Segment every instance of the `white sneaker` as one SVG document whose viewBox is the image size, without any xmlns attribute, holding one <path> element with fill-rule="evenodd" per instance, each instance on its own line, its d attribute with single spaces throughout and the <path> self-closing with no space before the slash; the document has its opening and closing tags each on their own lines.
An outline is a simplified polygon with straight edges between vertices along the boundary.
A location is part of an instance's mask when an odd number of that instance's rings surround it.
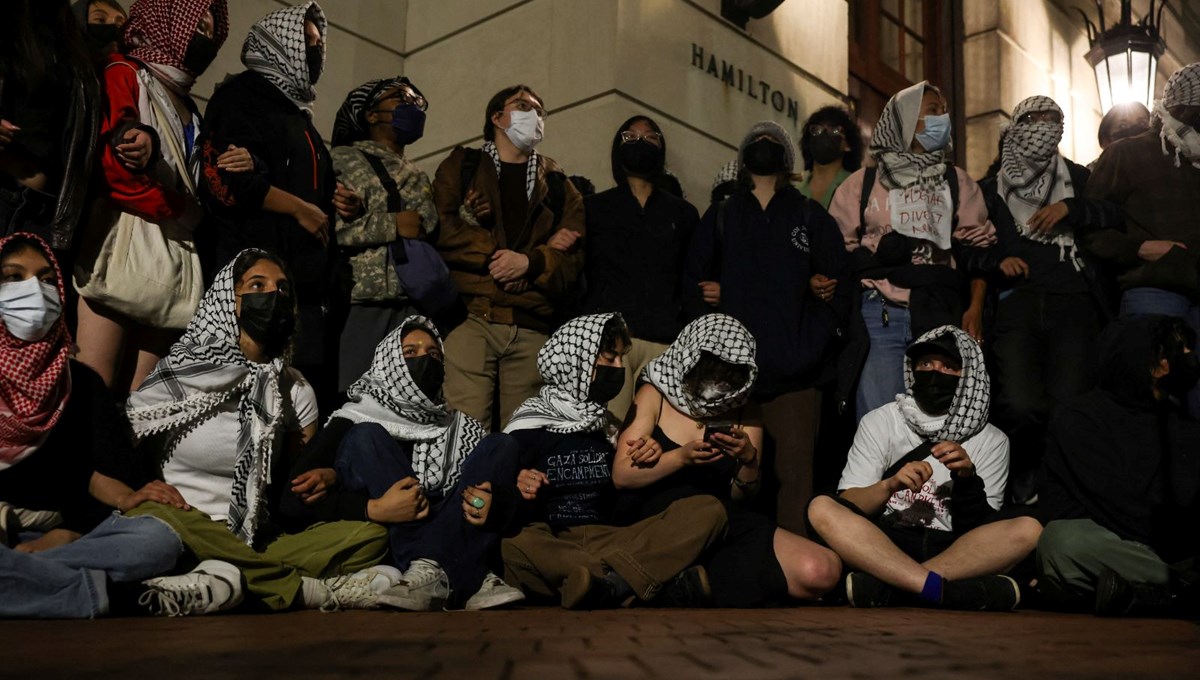
<svg viewBox="0 0 1200 680">
<path fill-rule="evenodd" d="M 162 616 L 181 616 L 209 614 L 232 609 L 243 601 L 242 574 L 238 568 L 226 562 L 215 560 L 205 560 L 188 574 L 154 578 L 142 582 L 148 589 L 138 598 L 138 604 L 148 608 L 152 614 Z"/>
<path fill-rule="evenodd" d="M 373 609 L 379 606 L 377 599 L 381 593 L 386 591 L 401 580 L 401 572 L 394 567 L 386 565 L 378 565 L 352 574 L 320 579 L 305 579 L 305 593 L 303 597 L 305 606 L 309 608 L 318 608 L 325 613 L 343 609 Z M 310 595 L 314 591 L 318 594 Z"/>
<path fill-rule="evenodd" d="M 10 503 L 0 502 L 0 546 L 11 548 L 16 545 L 19 538 L 19 534 L 22 530 L 22 524 L 17 513 L 15 508 Z"/>
<path fill-rule="evenodd" d="M 524 600 L 525 596 L 521 590 L 507 584 L 499 576 L 489 571 L 483 581 L 479 591 L 465 602 L 464 609 L 473 611 L 499 607 Z"/>
<path fill-rule="evenodd" d="M 420 558 L 412 561 L 400 581 L 378 597 L 379 605 L 410 611 L 431 611 L 443 608 L 451 593 L 448 575 L 434 560 Z"/>
</svg>

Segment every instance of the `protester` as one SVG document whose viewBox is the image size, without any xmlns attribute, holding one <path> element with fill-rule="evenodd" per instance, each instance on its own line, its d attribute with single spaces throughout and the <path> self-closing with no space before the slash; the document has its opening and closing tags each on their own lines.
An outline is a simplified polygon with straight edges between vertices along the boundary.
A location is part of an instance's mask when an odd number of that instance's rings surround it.
<svg viewBox="0 0 1200 680">
<path fill-rule="evenodd" d="M 803 195 L 818 202 L 828 210 L 837 189 L 850 175 L 862 166 L 863 141 L 857 124 L 846 109 L 840 106 L 828 106 L 817 110 L 805 121 L 799 146 L 804 166 L 805 175 L 798 187 Z"/>
<path fill-rule="evenodd" d="M 535 358 L 567 300 L 572 299 L 584 261 L 581 238 L 585 229 L 581 196 L 554 161 L 534 151 L 544 136 L 544 101 L 526 85 L 516 85 L 497 92 L 486 105 L 481 150 L 457 147 L 438 168 L 434 181 L 434 195 L 439 215 L 437 246 L 450 270 L 451 276 L 466 308 L 467 317 L 446 338 L 448 359 L 445 392 L 448 404 L 491 428 L 493 407 L 497 397 L 501 427 L 523 401 L 536 393 L 540 383 Z M 569 241 L 553 248 L 548 241 L 558 233 Z"/>
<path fill-rule="evenodd" d="M 1151 123 L 1151 114 L 1144 104 L 1137 102 L 1129 102 L 1114 105 L 1103 117 L 1098 128 L 1098 142 L 1102 151 L 1107 149 L 1111 144 L 1119 140 L 1141 134 L 1149 130 Z"/>
<path fill-rule="evenodd" d="M 105 59 L 110 55 L 124 51 L 123 28 L 128 18 L 128 13 L 118 0 L 73 0 L 71 7 L 79 26 L 84 29 L 84 38 L 87 49 L 94 62 L 102 68 Z"/>
<path fill-rule="evenodd" d="M 695 208 L 663 186 L 668 182 L 665 171 L 666 139 L 653 119 L 638 115 L 624 122 L 613 137 L 611 165 L 615 187 L 584 201 L 588 239 L 586 266 L 587 291 L 582 305 L 583 313 L 619 312 L 630 328 L 633 342 L 624 358 L 626 377 L 624 388 L 607 407 L 620 419 L 624 418 L 633 399 L 637 375 L 649 361 L 663 352 L 682 327 L 682 295 L 680 287 L 684 257 L 699 216 Z"/>
<path fill-rule="evenodd" d="M 343 392 L 366 371 L 376 346 L 406 319 L 417 311 L 395 268 L 396 259 L 405 257 L 406 240 L 427 238 L 437 227 L 437 214 L 428 177 L 404 156 L 404 148 L 423 136 L 428 101 L 408 79 L 400 76 L 369 81 L 351 91 L 335 117 L 332 158 L 334 169 L 345 187 L 359 195 L 364 208 L 358 215 L 346 217 L 339 214 L 335 222 L 338 244 L 349 260 L 352 274 L 351 304 L 340 341 L 338 392 Z"/>
</svg>

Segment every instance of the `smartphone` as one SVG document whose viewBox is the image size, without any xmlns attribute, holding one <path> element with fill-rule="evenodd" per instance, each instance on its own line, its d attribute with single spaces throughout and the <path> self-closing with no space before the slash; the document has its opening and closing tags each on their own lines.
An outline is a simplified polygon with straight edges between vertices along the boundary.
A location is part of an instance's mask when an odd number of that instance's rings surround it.
<svg viewBox="0 0 1200 680">
<path fill-rule="evenodd" d="M 715 421 L 706 425 L 703 438 L 706 443 L 713 443 L 712 438 L 712 434 L 719 433 L 730 436 L 737 422 L 731 421 Z"/>
</svg>

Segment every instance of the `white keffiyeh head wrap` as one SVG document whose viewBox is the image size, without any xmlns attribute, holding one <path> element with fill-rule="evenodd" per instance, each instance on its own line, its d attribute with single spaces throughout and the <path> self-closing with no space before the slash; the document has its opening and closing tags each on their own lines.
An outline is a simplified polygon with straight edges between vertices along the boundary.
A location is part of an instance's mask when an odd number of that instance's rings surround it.
<svg viewBox="0 0 1200 680">
<path fill-rule="evenodd" d="M 240 328 L 237 318 L 233 267 L 247 253 L 267 253 L 248 249 L 219 271 L 211 288 L 205 294 L 185 333 L 127 402 L 127 413 L 136 442 L 160 433 L 167 436 L 160 459 L 168 459 L 181 438 L 231 400 L 236 400 L 239 425 L 236 463 L 227 525 L 231 532 L 252 545 L 258 528 L 267 517 L 265 491 L 269 481 L 275 445 L 283 423 L 280 377 L 286 365 L 286 358 L 276 358 L 262 364 L 249 361 L 239 346 Z"/>
<path fill-rule="evenodd" d="M 422 392 L 412 377 L 403 354 L 402 338 L 412 330 L 419 329 L 428 332 L 441 350 L 442 341 L 434 324 L 425 317 L 415 315 L 408 318 L 377 346 L 372 363 L 367 372 L 349 387 L 347 394 L 349 401 L 332 414 L 333 418 L 344 418 L 356 423 L 372 422 L 380 425 L 396 440 L 414 442 L 412 458 L 413 469 L 426 493 L 437 495 L 453 488 L 460 478 L 463 461 L 487 434 L 476 420 L 461 412 L 450 412 L 444 403 L 435 402 Z"/>
<path fill-rule="evenodd" d="M 328 23 L 322 9 L 314 0 L 309 0 L 299 5 L 272 11 L 253 25 L 243 45 L 241 60 L 248 69 L 261 75 L 274 85 L 296 105 L 311 117 L 316 94 L 309 71 L 306 49 L 305 22 L 312 19 L 321 37 L 322 57 L 324 61 Z"/>
<path fill-rule="evenodd" d="M 614 317 L 624 323 L 618 314 L 606 313 L 578 317 L 568 322 L 552 334 L 538 354 L 538 368 L 544 383 L 537 396 L 527 399 L 514 413 L 504 431 L 508 433 L 530 429 L 543 429 L 558 433 L 578 433 L 606 431 L 611 429 L 605 406 L 588 399 L 593 372 L 600 350 L 605 327 Z"/>
<path fill-rule="evenodd" d="M 976 435 L 986 426 L 990 407 L 990 378 L 985 365 L 983 353 L 978 343 L 966 333 L 957 327 L 946 325 L 927 332 L 915 341 L 913 345 L 947 335 L 952 335 L 962 361 L 962 370 L 949 412 L 943 416 L 932 416 L 921 410 L 912 394 L 913 376 L 913 360 L 906 356 L 904 370 L 906 393 L 897 396 L 896 400 L 910 428 L 919 436 L 932 442 L 951 441 L 961 443 Z"/>
<path fill-rule="evenodd" d="M 1181 167 L 1184 159 L 1195 167 L 1200 168 L 1200 132 L 1194 127 L 1178 121 L 1170 114 L 1169 109 L 1179 106 L 1200 106 L 1200 61 L 1184 67 L 1171 76 L 1164 90 L 1163 97 L 1155 106 L 1154 113 L 1160 120 L 1162 125 L 1160 135 L 1163 153 L 1168 156 L 1175 155 L 1175 167 Z"/>
<path fill-rule="evenodd" d="M 1035 242 L 1058 245 L 1062 261 L 1069 257 L 1078 269 L 1081 265 L 1077 258 L 1073 233 L 1058 227 L 1048 233 L 1031 230 L 1028 225 L 1030 219 L 1040 208 L 1060 202 L 1075 195 L 1066 161 L 1058 152 L 1058 146 L 1062 139 L 1064 130 L 1062 109 L 1051 98 L 1039 95 L 1025 99 L 1015 107 L 1012 117 L 1014 122 L 1001 132 L 1001 169 L 997 179 L 997 187 L 1015 221 L 1018 231 L 1022 236 Z M 1039 112 L 1057 112 L 1061 122 L 1020 122 L 1022 115 Z"/>
<path fill-rule="evenodd" d="M 723 314 L 708 314 L 688 324 L 665 352 L 647 364 L 641 375 L 641 379 L 653 385 L 675 409 L 692 418 L 715 417 L 741 407 L 748 399 L 758 372 L 755 360 L 756 342 L 750 332 L 734 318 Z M 684 388 L 685 379 L 706 352 L 730 364 L 747 366 L 750 370 L 747 381 L 729 393 L 708 399 L 692 394 Z"/>
<path fill-rule="evenodd" d="M 927 88 L 941 95 L 940 91 L 925 80 L 895 94 L 886 104 L 874 131 L 869 151 L 877 163 L 880 182 L 889 190 L 907 188 L 915 184 L 932 191 L 944 184 L 947 165 L 952 153 L 952 145 L 932 152 L 918 153 L 911 150 L 921 112 L 921 102 Z"/>
</svg>

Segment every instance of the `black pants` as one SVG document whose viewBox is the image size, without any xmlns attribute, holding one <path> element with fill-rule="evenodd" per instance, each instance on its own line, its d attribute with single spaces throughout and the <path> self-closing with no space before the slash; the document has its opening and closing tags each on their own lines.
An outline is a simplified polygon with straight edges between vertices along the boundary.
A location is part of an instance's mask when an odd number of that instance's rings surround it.
<svg viewBox="0 0 1200 680">
<path fill-rule="evenodd" d="M 1094 346 L 1100 331 L 1100 314 L 1090 293 L 1059 294 L 1022 288 L 1014 291 L 998 303 L 992 344 L 993 422 L 1008 434 L 1010 441 L 1010 480 L 1037 469 L 1043 451 L 1046 426 L 1057 406 L 1091 388 Z"/>
</svg>

